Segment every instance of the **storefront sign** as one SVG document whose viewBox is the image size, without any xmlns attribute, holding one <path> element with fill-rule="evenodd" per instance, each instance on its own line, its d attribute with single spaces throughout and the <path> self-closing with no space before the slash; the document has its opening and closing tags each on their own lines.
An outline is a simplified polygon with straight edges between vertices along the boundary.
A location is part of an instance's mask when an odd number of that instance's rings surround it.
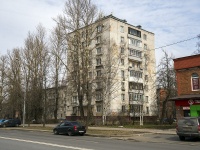
<svg viewBox="0 0 200 150">
<path fill-rule="evenodd" d="M 192 100 L 188 100 L 188 103 L 191 105 L 195 104 L 194 103 L 194 101 Z"/>
<path fill-rule="evenodd" d="M 183 110 L 190 110 L 190 107 L 183 107 Z"/>
</svg>

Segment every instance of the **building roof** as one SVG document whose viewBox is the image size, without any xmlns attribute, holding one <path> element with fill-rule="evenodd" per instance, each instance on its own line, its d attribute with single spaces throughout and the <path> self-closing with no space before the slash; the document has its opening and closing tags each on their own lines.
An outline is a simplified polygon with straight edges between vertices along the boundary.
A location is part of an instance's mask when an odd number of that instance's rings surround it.
<svg viewBox="0 0 200 150">
<path fill-rule="evenodd" d="M 192 99 L 190 100 L 200 99 L 200 94 L 191 94 L 189 95 L 183 95 L 171 98 L 169 99 L 172 101 L 181 100 L 185 100 Z"/>
<path fill-rule="evenodd" d="M 128 23 L 127 22 L 124 18 L 124 20 L 122 19 L 120 19 L 116 17 L 111 14 L 107 16 L 105 16 L 99 20 L 103 19 L 102 20 L 109 18 L 111 18 L 117 21 L 119 21 L 126 24 L 136 28 L 140 30 L 142 30 L 152 34 L 154 34 L 154 33 L 141 28 L 141 25 L 135 26 Z"/>
<path fill-rule="evenodd" d="M 184 69 L 198 67 L 200 67 L 200 54 L 196 55 L 193 55 L 179 58 L 173 59 L 174 61 L 174 66 L 175 70 Z"/>
</svg>

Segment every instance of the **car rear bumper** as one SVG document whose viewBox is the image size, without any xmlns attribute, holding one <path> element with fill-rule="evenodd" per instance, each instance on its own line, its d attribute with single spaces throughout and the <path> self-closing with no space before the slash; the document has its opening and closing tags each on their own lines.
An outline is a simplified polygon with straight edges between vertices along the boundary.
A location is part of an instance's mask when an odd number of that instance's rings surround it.
<svg viewBox="0 0 200 150">
<path fill-rule="evenodd" d="M 177 132 L 178 137 L 179 136 L 190 137 L 200 137 L 200 133 L 187 133 L 183 132 L 185 133 L 181 132 Z"/>
</svg>

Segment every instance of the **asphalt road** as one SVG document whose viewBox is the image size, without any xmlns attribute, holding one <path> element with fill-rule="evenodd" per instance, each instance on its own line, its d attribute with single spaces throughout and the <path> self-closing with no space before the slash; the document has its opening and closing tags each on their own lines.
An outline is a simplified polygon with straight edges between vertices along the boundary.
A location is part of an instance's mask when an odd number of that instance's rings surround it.
<svg viewBox="0 0 200 150">
<path fill-rule="evenodd" d="M 200 140 L 188 140 L 184 142 L 179 141 L 179 139 L 174 135 L 147 134 L 141 135 L 135 135 L 141 138 L 141 140 L 121 140 L 113 138 L 105 137 L 80 136 L 53 135 L 51 132 L 28 131 L 22 130 L 5 129 L 1 128 L 0 131 L 0 150 L 142 150 L 140 149 L 147 150 L 175 150 L 195 150 L 199 149 L 200 145 Z M 145 140 L 145 138 L 151 139 L 155 139 L 157 142 L 149 141 Z"/>
</svg>

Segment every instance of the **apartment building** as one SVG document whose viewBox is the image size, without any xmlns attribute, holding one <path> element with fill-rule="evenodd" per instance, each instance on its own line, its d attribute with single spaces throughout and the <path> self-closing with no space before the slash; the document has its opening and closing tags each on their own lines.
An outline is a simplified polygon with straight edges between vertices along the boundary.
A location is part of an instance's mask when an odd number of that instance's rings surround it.
<svg viewBox="0 0 200 150">
<path fill-rule="evenodd" d="M 91 101 L 93 116 L 117 116 L 119 115 L 132 117 L 141 115 L 148 116 L 153 116 L 157 108 L 156 103 L 155 70 L 155 61 L 154 38 L 154 33 L 148 31 L 143 29 L 142 26 L 134 26 L 130 24 L 125 20 L 120 19 L 112 15 L 110 15 L 103 18 L 100 23 L 99 20 L 93 24 L 95 31 L 93 34 L 93 39 L 89 46 L 91 49 L 89 56 L 90 56 L 88 77 L 91 79 L 92 89 L 92 103 Z M 77 93 L 69 94 L 68 100 L 72 103 L 67 107 L 69 108 L 66 112 L 66 116 L 69 116 L 73 114 L 79 116 L 80 116 L 78 98 Z M 71 61 L 68 54 L 68 67 Z M 69 84 L 68 88 L 73 86 Z M 83 104 L 86 106 L 87 102 Z M 84 45 L 83 41 L 82 45 Z"/>
</svg>

